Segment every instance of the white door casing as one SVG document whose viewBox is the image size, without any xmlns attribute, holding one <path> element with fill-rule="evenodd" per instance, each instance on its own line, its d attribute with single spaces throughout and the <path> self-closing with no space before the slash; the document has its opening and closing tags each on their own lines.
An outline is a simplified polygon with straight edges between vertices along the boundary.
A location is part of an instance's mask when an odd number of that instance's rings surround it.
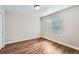
<svg viewBox="0 0 79 59">
<path fill-rule="evenodd" d="M 0 50 L 2 48 L 3 44 L 3 28 L 2 30 L 3 26 L 2 28 L 3 24 L 2 19 L 2 14 L 0 14 Z"/>
</svg>

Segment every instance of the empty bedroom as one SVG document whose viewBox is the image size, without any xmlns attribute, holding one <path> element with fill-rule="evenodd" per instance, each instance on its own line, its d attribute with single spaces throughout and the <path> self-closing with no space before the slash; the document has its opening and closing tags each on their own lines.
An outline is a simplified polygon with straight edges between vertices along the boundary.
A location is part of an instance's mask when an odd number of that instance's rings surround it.
<svg viewBox="0 0 79 59">
<path fill-rule="evenodd" d="M 79 54 L 79 5 L 0 5 L 0 54 Z"/>
</svg>

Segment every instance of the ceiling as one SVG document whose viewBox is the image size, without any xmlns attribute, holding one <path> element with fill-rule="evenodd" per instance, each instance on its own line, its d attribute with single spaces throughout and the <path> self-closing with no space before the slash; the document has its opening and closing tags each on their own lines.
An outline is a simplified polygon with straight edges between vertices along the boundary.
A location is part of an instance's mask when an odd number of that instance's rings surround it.
<svg viewBox="0 0 79 59">
<path fill-rule="evenodd" d="M 33 5 L 6 5 L 4 6 L 3 6 L 7 12 L 18 13 L 22 13 L 29 14 L 36 17 L 41 17 L 47 15 L 51 13 L 53 13 L 60 10 L 71 7 L 73 5 L 40 5 L 40 10 L 35 10 L 33 9 Z"/>
</svg>

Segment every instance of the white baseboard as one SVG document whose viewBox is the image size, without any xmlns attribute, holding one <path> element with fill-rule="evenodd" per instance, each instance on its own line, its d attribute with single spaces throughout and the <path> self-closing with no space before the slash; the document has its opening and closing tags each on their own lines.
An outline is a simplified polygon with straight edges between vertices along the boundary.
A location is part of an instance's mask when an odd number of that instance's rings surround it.
<svg viewBox="0 0 79 59">
<path fill-rule="evenodd" d="M 79 48 L 68 44 L 60 42 L 61 41 L 54 40 L 50 38 L 46 37 L 41 37 L 52 41 L 63 45 L 71 48 L 75 49 L 79 51 Z"/>
<path fill-rule="evenodd" d="M 35 36 L 33 37 L 32 37 L 24 39 L 14 41 L 6 42 L 5 43 L 5 44 L 9 44 L 22 41 L 33 39 L 41 37 L 39 36 Z"/>
</svg>

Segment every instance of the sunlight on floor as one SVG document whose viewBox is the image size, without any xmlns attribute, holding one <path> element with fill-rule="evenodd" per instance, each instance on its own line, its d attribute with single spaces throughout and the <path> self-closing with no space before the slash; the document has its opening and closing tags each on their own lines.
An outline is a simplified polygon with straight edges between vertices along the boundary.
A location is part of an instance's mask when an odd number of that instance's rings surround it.
<svg viewBox="0 0 79 59">
<path fill-rule="evenodd" d="M 39 46 L 36 48 L 42 48 L 41 51 L 42 49 L 43 53 L 50 54 L 55 53 L 53 54 L 58 54 L 59 53 L 60 55 L 61 51 L 59 50 L 58 50 L 53 46 L 52 45 L 50 42 L 44 41 L 42 42 L 41 42 L 37 44 L 34 45 L 37 46 L 35 45 Z"/>
</svg>

